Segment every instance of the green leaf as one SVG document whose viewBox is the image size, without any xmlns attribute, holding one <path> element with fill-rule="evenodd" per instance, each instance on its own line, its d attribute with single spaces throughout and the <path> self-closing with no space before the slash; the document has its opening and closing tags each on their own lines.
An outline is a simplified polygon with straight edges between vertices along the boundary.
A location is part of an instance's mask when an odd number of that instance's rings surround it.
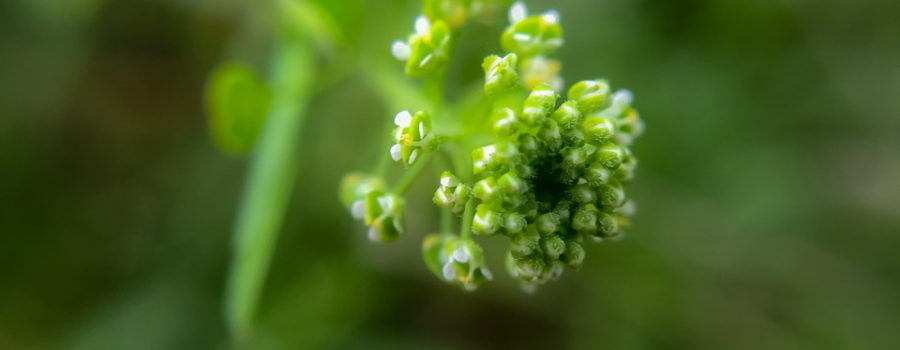
<svg viewBox="0 0 900 350">
<path fill-rule="evenodd" d="M 272 97 L 270 89 L 249 67 L 238 63 L 223 63 L 214 70 L 209 78 L 206 93 L 206 106 L 211 134 L 216 145 L 224 152 L 235 155 L 243 155 L 248 153 L 255 144 L 269 109 Z"/>
</svg>

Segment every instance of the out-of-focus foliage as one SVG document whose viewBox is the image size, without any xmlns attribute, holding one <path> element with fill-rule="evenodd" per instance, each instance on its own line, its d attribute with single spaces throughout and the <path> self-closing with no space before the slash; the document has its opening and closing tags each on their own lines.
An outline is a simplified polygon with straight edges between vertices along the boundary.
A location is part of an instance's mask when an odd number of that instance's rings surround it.
<svg viewBox="0 0 900 350">
<path fill-rule="evenodd" d="M 222 150 L 228 153 L 243 154 L 249 151 L 254 145 L 264 121 L 271 102 L 271 92 L 262 80 L 250 69 L 243 65 L 235 63 L 227 63 L 219 66 L 210 75 L 209 82 L 206 88 L 206 107 L 213 139 Z"/>
<path fill-rule="evenodd" d="M 320 1 L 316 4 L 330 13 L 347 43 L 318 57 L 331 84 L 312 101 L 301 147 L 303 166 L 264 292 L 254 348 L 467 349 L 522 348 L 892 349 L 899 347 L 900 263 L 895 254 L 900 243 L 900 98 L 900 28 L 896 1 L 648 1 L 644 0 L 528 1 L 534 12 L 556 7 L 566 28 L 566 45 L 555 55 L 566 64 L 561 74 L 569 84 L 599 74 L 635 92 L 648 128 L 633 149 L 643 160 L 630 195 L 639 205 L 635 226 L 621 243 L 588 247 L 584 267 L 533 295 L 521 294 L 513 280 L 496 273 L 495 282 L 470 295 L 444 285 L 421 263 L 420 242 L 438 219 L 430 201 L 434 181 L 416 184 L 406 235 L 392 245 L 372 246 L 347 215 L 335 193 L 342 174 L 369 166 L 389 131 L 377 132 L 402 107 L 382 99 L 363 71 L 402 75 L 403 67 L 390 57 L 390 41 L 407 33 L 422 4 L 415 1 Z M 231 228 L 246 162 L 221 155 L 208 139 L 202 96 L 206 76 L 220 61 L 236 58 L 263 69 L 270 51 L 271 25 L 264 2 L 148 0 L 42 1 L 19 0 L 0 3 L 0 255 L 0 349 L 199 349 L 226 347 L 221 310 Z M 481 57 L 501 53 L 498 38 L 503 27 L 478 19 L 450 62 L 448 87 L 455 98 L 484 83 Z M 502 245 L 484 240 L 485 257 L 502 256 Z M 486 266 L 500 272 L 504 261 L 488 261 Z M 346 73 L 330 64 L 351 61 Z"/>
</svg>

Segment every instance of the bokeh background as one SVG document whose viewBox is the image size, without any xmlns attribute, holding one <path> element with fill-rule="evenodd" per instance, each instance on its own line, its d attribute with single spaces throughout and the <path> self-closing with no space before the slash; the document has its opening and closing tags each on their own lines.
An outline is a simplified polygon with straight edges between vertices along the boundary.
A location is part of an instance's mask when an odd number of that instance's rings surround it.
<svg viewBox="0 0 900 350">
<path fill-rule="evenodd" d="M 416 184 L 410 218 L 411 233 L 396 244 L 371 244 L 337 201 L 337 183 L 346 171 L 370 167 L 375 131 L 394 114 L 358 71 L 342 77 L 313 98 L 303 135 L 301 168 L 263 297 L 253 349 L 380 349 L 646 349 L 895 349 L 900 347 L 900 15 L 898 1 L 729 0 L 528 1 L 534 11 L 560 10 L 568 44 L 558 53 L 567 82 L 596 77 L 608 77 L 615 87 L 632 88 L 648 129 L 634 147 L 642 163 L 629 193 L 640 206 L 635 226 L 624 241 L 589 246 L 586 266 L 528 296 L 492 262 L 498 280 L 471 294 L 443 284 L 428 272 L 419 255 L 421 237 L 435 229 L 435 210 L 428 204 L 433 185 L 428 179 Z M 202 99 L 206 76 L 220 61 L 239 59 L 265 72 L 272 42 L 270 9 L 264 1 L 163 0 L 13 0 L 0 4 L 0 349 L 222 349 L 230 347 L 221 312 L 234 216 L 248 161 L 220 153 L 210 140 Z M 407 35 L 421 6 L 417 1 L 320 1 L 335 14 L 348 46 L 318 57 L 322 67 L 388 58 L 390 40 Z M 501 15 L 496 26 L 478 24 L 464 32 L 450 93 L 479 80 L 481 56 L 500 51 L 496 35 L 507 21 Z M 488 240 L 488 250 L 503 247 Z"/>
</svg>

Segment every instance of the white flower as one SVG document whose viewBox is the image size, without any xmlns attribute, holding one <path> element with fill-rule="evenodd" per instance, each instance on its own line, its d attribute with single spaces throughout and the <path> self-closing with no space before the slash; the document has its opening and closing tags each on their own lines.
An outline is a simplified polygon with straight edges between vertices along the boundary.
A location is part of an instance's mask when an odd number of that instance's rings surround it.
<svg viewBox="0 0 900 350">
<path fill-rule="evenodd" d="M 510 7 L 509 12 L 509 19 L 512 24 L 514 24 L 525 19 L 527 16 L 527 8 L 525 4 L 521 1 L 517 1 Z"/>
</svg>

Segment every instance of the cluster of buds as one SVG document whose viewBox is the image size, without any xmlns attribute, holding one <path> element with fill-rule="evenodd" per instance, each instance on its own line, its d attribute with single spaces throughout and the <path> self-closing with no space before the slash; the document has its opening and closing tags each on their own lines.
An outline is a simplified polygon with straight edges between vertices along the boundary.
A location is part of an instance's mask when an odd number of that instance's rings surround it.
<svg viewBox="0 0 900 350">
<path fill-rule="evenodd" d="M 420 111 L 413 115 L 408 111 L 401 111 L 394 117 L 394 122 L 397 127 L 394 131 L 394 139 L 396 143 L 390 148 L 390 154 L 393 160 L 400 162 L 407 166 L 413 165 L 423 152 L 431 152 L 435 150 L 437 146 L 437 140 L 431 129 L 431 116 L 426 112 Z"/>
<path fill-rule="evenodd" d="M 472 192 L 478 203 L 474 215 L 472 229 L 475 234 L 507 236 L 510 240 L 508 267 L 511 274 L 531 286 L 557 278 L 566 267 L 577 268 L 585 257 L 583 243 L 588 240 L 600 241 L 619 237 L 628 222 L 627 216 L 633 212 L 633 204 L 628 204 L 623 187 L 631 180 L 637 163 L 628 146 L 642 131 L 643 125 L 635 109 L 631 107 L 631 93 L 624 89 L 612 94 L 607 82 L 602 80 L 581 81 L 571 87 L 565 101 L 546 83 L 539 84 L 517 105 L 499 108 L 494 114 L 493 122 L 495 142 L 472 151 L 472 168 L 476 178 Z"/>
<path fill-rule="evenodd" d="M 368 228 L 368 238 L 373 241 L 380 241 L 384 242 L 396 240 L 404 231 L 404 199 L 400 196 L 391 193 L 385 189 L 385 185 L 383 179 L 366 174 L 353 172 L 343 178 L 341 186 L 341 200 L 354 218 L 363 222 Z"/>
<path fill-rule="evenodd" d="M 450 235 L 433 234 L 426 238 L 423 245 L 423 255 L 427 266 L 437 277 L 451 284 L 457 285 L 469 291 L 475 290 L 482 283 L 492 279 L 492 274 L 485 265 L 483 249 L 472 240 Z"/>
<path fill-rule="evenodd" d="M 585 242 L 618 239 L 627 227 L 635 205 L 626 197 L 624 188 L 633 178 L 637 161 L 628 146 L 643 132 L 643 123 L 632 105 L 632 94 L 626 90 L 613 91 L 606 80 L 585 80 L 572 85 L 564 96 L 560 62 L 546 57 L 563 45 L 563 31 L 555 10 L 529 17 L 525 5 L 518 1 L 509 8 L 510 26 L 501 34 L 501 45 L 507 53 L 489 56 L 482 61 L 485 77 L 483 118 L 441 119 L 442 127 L 457 121 L 482 125 L 456 125 L 453 130 L 441 130 L 449 147 L 439 146 L 429 112 L 400 112 L 395 117 L 394 143 L 390 149 L 391 158 L 409 168 L 393 193 L 385 189 L 383 180 L 356 173 L 344 179 L 343 200 L 353 216 L 367 223 L 371 240 L 391 241 L 403 233 L 403 194 L 412 178 L 422 170 L 429 152 L 442 152 L 457 164 L 472 165 L 456 175 L 444 170 L 432 198 L 434 203 L 448 212 L 442 217 L 462 216 L 461 234 L 447 232 L 453 224 L 446 222 L 441 233 L 428 236 L 422 249 L 427 267 L 440 279 L 470 291 L 493 277 L 484 262 L 484 252 L 471 235 L 502 237 L 510 241 L 506 259 L 509 274 L 530 288 L 559 277 L 567 269 L 579 269 L 585 258 Z M 416 18 L 415 31 L 406 41 L 396 41 L 391 49 L 395 57 L 406 62 L 406 75 L 417 77 L 444 74 L 455 30 L 472 15 L 506 0 L 425 0 L 424 14 Z M 436 115 L 452 114 L 438 110 Z"/>
</svg>

